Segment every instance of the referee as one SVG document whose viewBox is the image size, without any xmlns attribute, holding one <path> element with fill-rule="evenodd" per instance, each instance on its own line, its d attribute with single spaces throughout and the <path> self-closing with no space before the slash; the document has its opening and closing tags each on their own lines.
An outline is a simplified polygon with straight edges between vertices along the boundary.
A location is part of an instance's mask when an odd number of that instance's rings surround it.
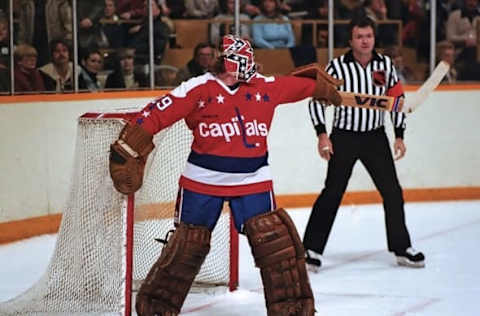
<svg viewBox="0 0 480 316">
<path fill-rule="evenodd" d="M 388 249 L 395 254 L 398 264 L 410 267 L 424 267 L 424 255 L 411 247 L 411 241 L 405 222 L 403 192 L 398 180 L 390 146 L 384 128 L 385 112 L 377 110 L 342 106 L 335 107 L 333 126 L 330 138 L 327 133 L 325 123 L 325 106 L 313 100 L 309 104 L 310 115 L 318 136 L 318 150 L 322 158 L 328 161 L 328 169 L 324 188 L 314 204 L 306 229 L 303 242 L 307 256 L 306 260 L 310 270 L 316 271 L 321 265 L 320 256 L 324 251 L 332 226 L 355 163 L 360 160 L 372 178 L 383 199 Z M 326 69 L 329 74 L 338 79 L 343 79 L 344 83 L 339 89 L 344 91 L 377 95 L 403 96 L 403 89 L 399 81 L 391 59 L 374 51 L 375 39 L 375 23 L 366 16 L 352 21 L 349 26 L 351 50 L 330 62 Z M 406 150 L 403 140 L 405 125 L 405 113 L 392 113 L 391 117 L 395 131 L 394 151 L 397 159 L 403 158 Z"/>
</svg>

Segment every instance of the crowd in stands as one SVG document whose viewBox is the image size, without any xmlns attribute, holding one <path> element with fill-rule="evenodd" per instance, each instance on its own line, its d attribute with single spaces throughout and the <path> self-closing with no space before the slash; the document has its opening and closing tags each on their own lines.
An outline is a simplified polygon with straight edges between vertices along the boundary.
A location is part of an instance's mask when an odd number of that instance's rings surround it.
<svg viewBox="0 0 480 316">
<path fill-rule="evenodd" d="M 79 64 L 73 67 L 73 21 L 72 2 L 68 0 L 19 0 L 13 2 L 14 34 L 10 34 L 10 9 L 6 0 L 0 4 L 0 93 L 10 93 L 12 81 L 15 93 L 35 93 L 45 91 L 54 93 L 73 92 L 75 79 L 81 91 L 100 91 L 112 89 L 144 89 L 150 87 L 148 71 L 151 59 L 158 69 L 169 70 L 165 73 L 155 73 L 155 86 L 176 85 L 189 78 L 204 73 L 214 56 L 219 40 L 224 35 L 234 32 L 235 0 L 151 0 L 152 7 L 148 8 L 149 0 L 77 0 L 76 23 Z M 376 37 L 377 48 L 394 59 L 402 81 L 406 83 L 424 79 L 405 62 L 404 49 L 414 50 L 419 63 L 427 64 L 430 54 L 430 0 L 334 0 L 334 36 L 336 48 L 348 47 L 349 41 L 347 22 L 354 17 L 366 16 L 377 22 Z M 290 49 L 294 59 L 294 52 L 308 52 L 327 47 L 329 37 L 326 21 L 328 17 L 328 0 L 240 0 L 240 35 L 250 40 L 256 49 Z M 465 80 L 479 80 L 477 28 L 480 17 L 479 0 L 437 0 L 436 25 L 437 59 L 447 61 L 452 64 L 452 69 L 445 79 L 446 84 Z M 176 29 L 176 20 L 204 20 L 208 25 L 207 42 L 195 43 L 189 46 L 176 40 L 181 29 Z M 189 49 L 193 56 L 186 64 L 163 67 L 166 51 L 176 49 Z M 153 19 L 153 57 L 150 57 L 149 34 L 150 13 Z M 302 21 L 300 33 L 292 27 L 292 21 Z M 10 73 L 14 73 L 14 81 L 10 80 Z M 13 71 L 9 70 L 13 59 Z M 295 59 L 295 65 L 303 63 Z"/>
</svg>

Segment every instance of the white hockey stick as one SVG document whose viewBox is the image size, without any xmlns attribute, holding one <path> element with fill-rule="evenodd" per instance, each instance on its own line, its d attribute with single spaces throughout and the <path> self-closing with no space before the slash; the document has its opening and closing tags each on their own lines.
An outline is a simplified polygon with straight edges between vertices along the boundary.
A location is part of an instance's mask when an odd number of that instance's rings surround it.
<svg viewBox="0 0 480 316">
<path fill-rule="evenodd" d="M 406 98 L 405 103 L 406 103 L 402 111 L 402 112 L 411 113 L 423 103 L 435 89 L 439 84 L 450 69 L 450 65 L 443 61 L 439 63 L 425 83 L 410 97 Z"/>
</svg>

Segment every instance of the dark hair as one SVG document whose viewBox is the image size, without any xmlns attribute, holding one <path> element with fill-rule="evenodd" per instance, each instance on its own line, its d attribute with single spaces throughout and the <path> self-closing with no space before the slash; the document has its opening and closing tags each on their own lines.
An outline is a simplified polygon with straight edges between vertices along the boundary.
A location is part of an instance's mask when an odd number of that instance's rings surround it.
<svg viewBox="0 0 480 316">
<path fill-rule="evenodd" d="M 350 21 L 349 25 L 349 29 L 350 39 L 352 39 L 352 33 L 354 28 L 356 27 L 363 28 L 371 26 L 372 28 L 375 36 L 376 30 L 376 24 L 373 20 L 366 16 L 360 16 L 362 17 L 355 18 Z"/>
<path fill-rule="evenodd" d="M 195 46 L 194 51 L 193 57 L 196 58 L 197 55 L 200 50 L 207 47 L 210 47 L 212 50 L 216 48 L 211 44 L 206 42 L 201 42 Z"/>
<path fill-rule="evenodd" d="M 65 40 L 61 39 L 52 39 L 54 40 L 50 41 L 49 48 L 50 46 L 50 55 L 53 55 L 53 53 L 56 48 L 58 44 L 61 44 L 65 46 L 69 52 L 70 54 L 70 46 Z"/>
</svg>

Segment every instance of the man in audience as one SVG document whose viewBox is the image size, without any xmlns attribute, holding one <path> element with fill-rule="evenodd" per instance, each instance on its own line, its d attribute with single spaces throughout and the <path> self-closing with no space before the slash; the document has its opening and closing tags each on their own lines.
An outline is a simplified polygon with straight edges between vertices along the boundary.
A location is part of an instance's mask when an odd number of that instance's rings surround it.
<svg viewBox="0 0 480 316">
<path fill-rule="evenodd" d="M 70 53 L 69 48 L 66 42 L 62 40 L 55 40 L 50 43 L 51 51 L 51 62 L 43 66 L 39 69 L 44 79 L 46 91 L 53 91 L 58 92 L 73 91 L 73 64 L 70 60 Z"/>
<path fill-rule="evenodd" d="M 78 43 L 81 49 L 86 50 L 90 48 L 98 48 L 98 36 L 100 28 L 99 21 L 103 14 L 104 6 L 104 2 L 100 0 L 82 0 L 77 2 L 77 10 L 78 32 Z"/>
<path fill-rule="evenodd" d="M 214 20 L 218 20 L 218 23 L 212 23 L 210 26 L 210 42 L 215 45 L 218 44 L 220 39 L 225 35 L 230 34 L 234 34 L 234 18 L 235 0 L 220 0 L 219 4 L 220 6 L 220 13 L 214 17 Z M 251 41 L 250 28 L 250 24 L 240 24 L 240 36 L 245 39 Z M 246 14 L 240 13 L 239 20 L 250 20 L 250 17 Z M 230 22 L 228 25 L 226 21 Z"/>
<path fill-rule="evenodd" d="M 128 31 L 128 35 L 127 46 L 130 47 L 135 48 L 137 58 L 136 63 L 143 64 L 148 64 L 149 48 L 149 22 L 147 16 L 145 16 L 141 23 L 133 26 Z M 153 19 L 154 45 L 154 58 L 156 64 L 160 64 L 169 39 L 170 32 L 168 27 L 162 20 L 161 10 L 156 1 L 151 1 L 151 7 Z M 145 8 L 148 0 L 144 0 Z"/>
<path fill-rule="evenodd" d="M 208 71 L 209 67 L 213 61 L 215 56 L 215 50 L 212 44 L 206 43 L 198 43 L 194 50 L 194 55 L 192 59 L 182 68 L 178 71 L 177 76 L 175 82 L 179 84 L 184 81 L 193 77 L 199 76 L 204 74 Z"/>
<path fill-rule="evenodd" d="M 457 57 L 460 63 L 461 72 L 460 79 L 469 80 L 476 79 L 480 76 L 471 76 L 472 70 L 478 71 L 478 67 L 476 59 L 477 51 L 477 39 L 476 28 L 478 23 L 480 23 L 480 13 L 478 9 L 478 0 L 465 0 L 463 7 L 450 13 L 446 26 L 447 40 L 451 42 L 455 45 Z"/>
<path fill-rule="evenodd" d="M 442 41 L 437 44 L 436 50 L 438 58 L 438 62 L 443 61 L 447 62 L 451 66 L 448 72 L 443 79 L 441 83 L 447 83 L 451 84 L 456 82 L 458 74 L 455 64 L 455 48 L 452 42 L 446 41 Z"/>
<path fill-rule="evenodd" d="M 134 71 L 134 64 L 135 50 L 131 48 L 121 48 L 117 50 L 117 58 L 114 72 L 108 75 L 106 81 L 105 85 L 105 89 L 122 89 L 133 90 L 144 87 L 148 87 L 148 82 L 145 74 Z"/>
</svg>

